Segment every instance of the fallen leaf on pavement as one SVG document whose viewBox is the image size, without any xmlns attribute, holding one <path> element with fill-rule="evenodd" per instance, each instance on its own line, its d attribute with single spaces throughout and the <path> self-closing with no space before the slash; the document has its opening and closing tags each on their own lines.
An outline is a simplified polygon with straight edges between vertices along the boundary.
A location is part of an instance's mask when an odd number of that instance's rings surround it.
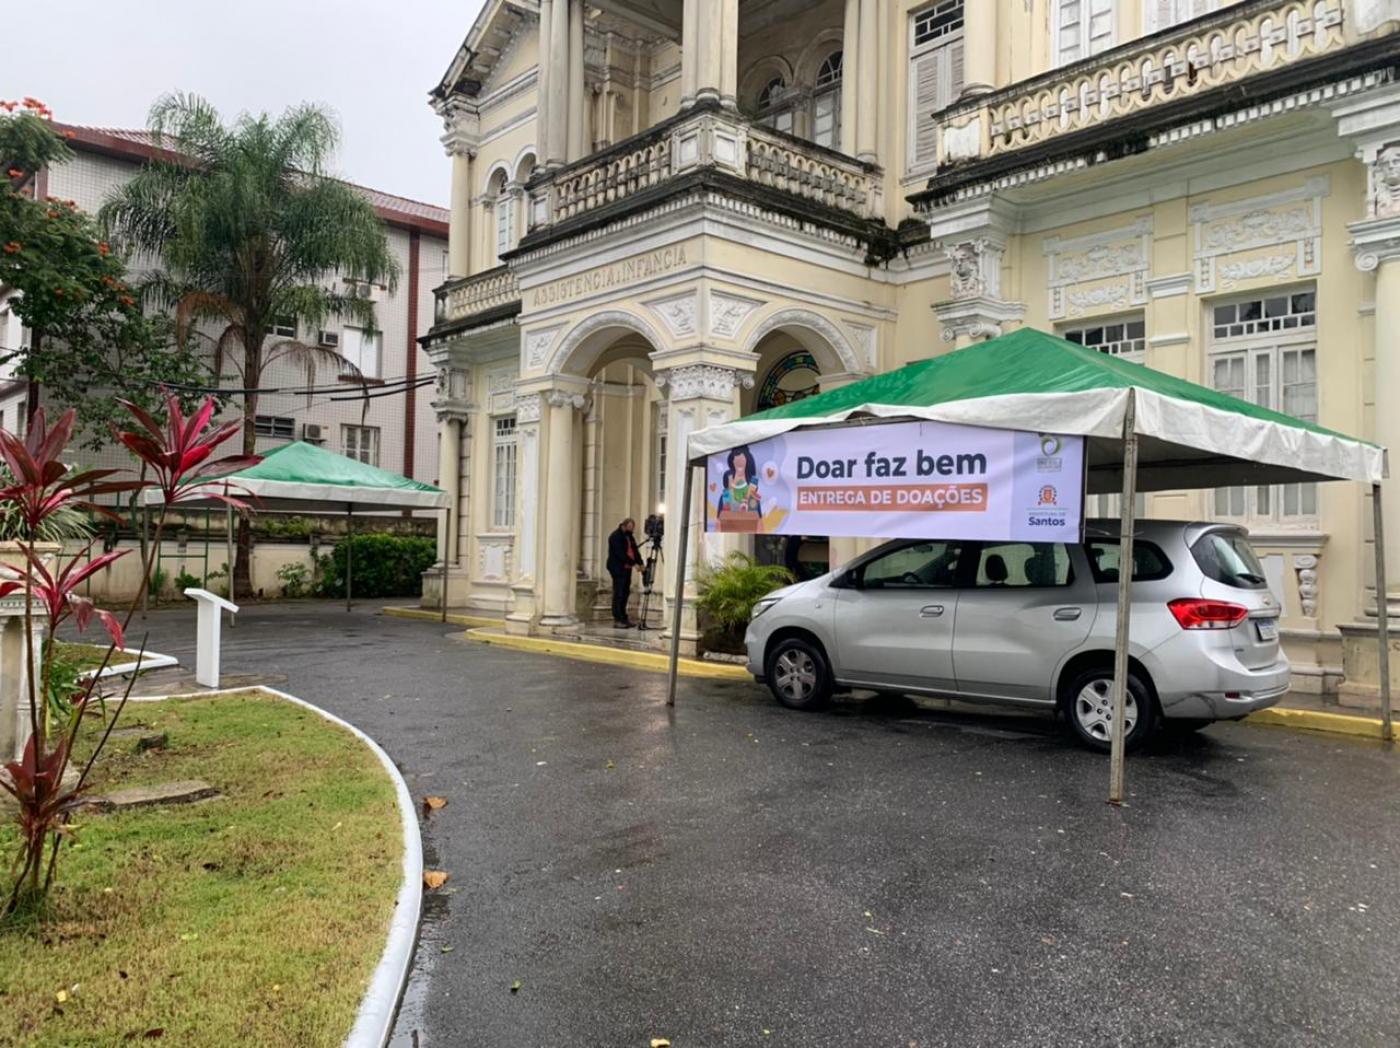
<svg viewBox="0 0 1400 1048">
<path fill-rule="evenodd" d="M 446 806 L 449 801 L 444 797 L 433 795 L 424 796 L 423 803 L 423 808 L 426 814 L 440 809 Z"/>
<path fill-rule="evenodd" d="M 650 1042 L 650 1048 L 671 1048 L 671 1042 L 665 1038 L 653 1038 Z"/>
<path fill-rule="evenodd" d="M 522 986 L 521 982 L 518 979 L 511 984 L 510 991 L 513 995 L 514 994 L 518 993 Z"/>
<path fill-rule="evenodd" d="M 423 878 L 425 886 L 430 889 L 436 889 L 441 887 L 448 879 L 449 874 L 445 871 L 435 870 L 425 870 L 423 874 Z"/>
</svg>

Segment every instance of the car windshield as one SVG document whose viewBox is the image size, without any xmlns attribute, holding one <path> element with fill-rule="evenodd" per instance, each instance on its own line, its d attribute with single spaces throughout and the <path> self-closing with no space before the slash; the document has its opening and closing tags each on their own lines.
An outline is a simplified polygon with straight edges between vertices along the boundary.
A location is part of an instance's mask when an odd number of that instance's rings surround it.
<svg viewBox="0 0 1400 1048">
<path fill-rule="evenodd" d="M 1214 531 L 1201 536 L 1191 548 L 1193 556 L 1203 573 L 1212 580 L 1240 589 L 1262 589 L 1268 586 L 1263 567 L 1244 534 L 1238 532 Z"/>
</svg>

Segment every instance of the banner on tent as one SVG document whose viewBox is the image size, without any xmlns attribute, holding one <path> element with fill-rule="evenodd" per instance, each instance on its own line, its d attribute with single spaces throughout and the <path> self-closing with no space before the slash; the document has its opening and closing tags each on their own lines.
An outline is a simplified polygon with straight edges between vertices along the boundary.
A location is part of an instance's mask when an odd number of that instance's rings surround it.
<svg viewBox="0 0 1400 1048">
<path fill-rule="evenodd" d="M 958 538 L 1027 541 L 1079 541 L 1084 497 L 1084 444 L 1079 437 L 921 421 L 862 426 L 798 430 L 708 456 L 706 474 L 706 528 L 713 532 L 908 538 Z"/>
</svg>

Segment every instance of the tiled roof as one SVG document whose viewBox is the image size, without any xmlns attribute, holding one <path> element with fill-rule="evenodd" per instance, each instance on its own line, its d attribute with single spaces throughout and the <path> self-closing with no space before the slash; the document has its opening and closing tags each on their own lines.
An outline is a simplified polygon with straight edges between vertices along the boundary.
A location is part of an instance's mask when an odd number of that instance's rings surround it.
<svg viewBox="0 0 1400 1048">
<path fill-rule="evenodd" d="M 70 145 L 79 149 L 86 147 L 112 154 L 139 160 L 175 157 L 172 151 L 156 146 L 152 133 L 143 129 L 104 128 L 81 125 L 54 123 L 55 129 L 62 133 L 69 132 Z M 346 182 L 365 196 L 384 220 L 390 223 L 445 237 L 447 233 L 450 216 L 448 209 L 352 183 Z"/>
</svg>

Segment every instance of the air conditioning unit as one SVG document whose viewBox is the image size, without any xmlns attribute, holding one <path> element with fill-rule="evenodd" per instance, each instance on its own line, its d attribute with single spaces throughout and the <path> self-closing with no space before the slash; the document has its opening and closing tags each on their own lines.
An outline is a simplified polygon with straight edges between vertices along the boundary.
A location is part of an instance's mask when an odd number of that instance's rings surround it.
<svg viewBox="0 0 1400 1048">
<path fill-rule="evenodd" d="M 324 443 L 323 428 L 321 425 L 312 423 L 304 423 L 302 427 L 302 439 L 307 442 L 317 444 Z"/>
<path fill-rule="evenodd" d="M 325 348 L 337 348 L 340 343 L 340 332 L 321 330 L 318 335 L 318 346 Z"/>
</svg>

